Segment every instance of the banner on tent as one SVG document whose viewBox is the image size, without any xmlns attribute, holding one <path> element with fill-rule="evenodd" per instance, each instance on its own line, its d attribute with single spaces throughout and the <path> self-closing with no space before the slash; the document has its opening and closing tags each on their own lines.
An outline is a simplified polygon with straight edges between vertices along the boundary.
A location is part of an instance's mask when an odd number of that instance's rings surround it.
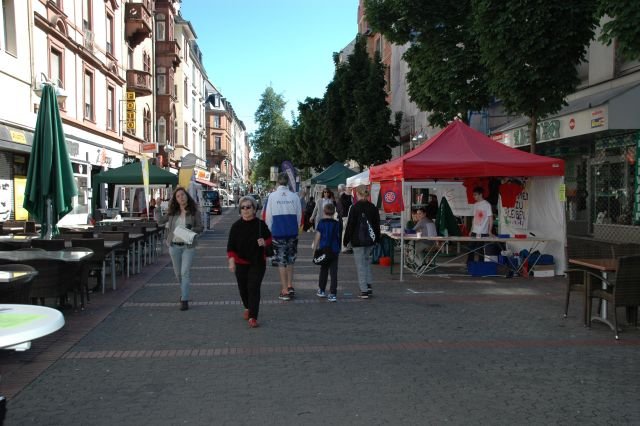
<svg viewBox="0 0 640 426">
<path fill-rule="evenodd" d="M 508 226 L 509 228 L 522 229 L 528 229 L 529 203 L 530 180 L 525 185 L 524 189 L 516 198 L 515 206 L 510 208 L 506 207 L 501 207 L 501 222 Z"/>
<path fill-rule="evenodd" d="M 385 182 L 381 183 L 382 202 L 383 206 L 385 212 L 390 213 L 394 213 L 401 212 L 404 208 L 402 193 L 402 181 L 393 181 L 391 182 Z"/>
</svg>

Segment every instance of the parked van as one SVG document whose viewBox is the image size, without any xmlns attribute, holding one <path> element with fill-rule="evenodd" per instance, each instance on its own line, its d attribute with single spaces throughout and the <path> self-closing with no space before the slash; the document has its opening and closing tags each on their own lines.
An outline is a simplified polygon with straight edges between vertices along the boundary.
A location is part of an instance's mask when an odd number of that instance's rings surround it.
<svg viewBox="0 0 640 426">
<path fill-rule="evenodd" d="M 205 190 L 201 193 L 204 200 L 202 206 L 209 209 L 210 214 L 221 214 L 221 196 L 218 190 Z"/>
<path fill-rule="evenodd" d="M 219 188 L 218 190 L 220 194 L 222 200 L 221 202 L 223 206 L 229 206 L 233 204 L 234 203 L 234 199 L 233 198 L 225 189 Z"/>
</svg>

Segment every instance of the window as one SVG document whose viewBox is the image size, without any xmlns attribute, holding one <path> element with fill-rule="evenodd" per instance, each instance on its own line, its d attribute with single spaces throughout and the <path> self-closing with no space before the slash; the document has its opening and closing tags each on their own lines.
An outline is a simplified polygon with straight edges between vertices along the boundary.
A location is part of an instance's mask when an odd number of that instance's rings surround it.
<svg viewBox="0 0 640 426">
<path fill-rule="evenodd" d="M 218 94 L 217 93 L 214 97 L 214 107 L 220 107 L 220 95 Z"/>
<path fill-rule="evenodd" d="M 129 45 L 127 55 L 127 69 L 133 69 L 134 65 L 134 50 Z"/>
<path fill-rule="evenodd" d="M 178 140 L 178 124 L 177 119 L 175 119 L 173 125 L 173 143 L 175 144 Z M 175 110 L 174 113 L 173 115 L 175 115 Z"/>
<path fill-rule="evenodd" d="M 168 144 L 168 142 L 166 139 L 166 123 L 165 118 L 161 116 L 158 120 L 157 123 L 157 139 L 159 143 L 163 143 Z"/>
<path fill-rule="evenodd" d="M 157 94 L 166 94 L 166 76 L 163 74 L 159 74 L 156 76 L 157 82 Z"/>
<path fill-rule="evenodd" d="M 184 97 L 184 103 L 185 107 L 188 107 L 188 79 L 186 78 L 185 77 L 183 85 Z"/>
<path fill-rule="evenodd" d="M 92 0 L 85 0 L 84 3 L 83 12 L 82 10 L 83 16 L 83 30 L 87 31 L 92 29 Z"/>
<path fill-rule="evenodd" d="M 216 150 L 221 150 L 221 136 L 214 136 L 215 151 Z"/>
<path fill-rule="evenodd" d="M 111 86 L 107 88 L 107 126 L 106 126 L 108 130 L 115 130 L 115 89 Z"/>
<path fill-rule="evenodd" d="M 151 58 L 149 54 L 145 51 L 144 53 L 143 51 L 143 71 L 151 73 Z"/>
<path fill-rule="evenodd" d="M 114 20 L 112 15 L 108 14 L 106 16 L 106 53 L 114 56 L 114 43 L 113 45 L 114 37 Z"/>
<path fill-rule="evenodd" d="M 93 93 L 94 77 L 92 71 L 85 71 L 84 78 L 84 94 L 83 92 L 84 99 L 84 118 L 93 121 L 94 119 L 94 112 L 93 114 L 94 106 L 94 98 Z"/>
<path fill-rule="evenodd" d="M 189 134 L 188 124 L 185 121 L 184 126 L 184 142 L 183 144 L 185 148 L 188 148 Z"/>
<path fill-rule="evenodd" d="M 145 106 L 143 116 L 144 123 L 143 124 L 143 139 L 147 142 L 151 142 L 151 113 L 149 107 Z"/>
<path fill-rule="evenodd" d="M 221 117 L 217 115 L 214 115 L 214 128 L 221 128 Z"/>
<path fill-rule="evenodd" d="M 62 51 L 52 47 L 50 51 L 49 60 L 49 79 L 55 82 L 61 87 L 64 87 L 64 83 L 63 60 L 63 56 Z"/>
<path fill-rule="evenodd" d="M 191 101 L 192 107 L 192 118 L 195 122 L 197 117 L 196 118 L 197 113 L 196 109 L 196 105 L 195 101 L 196 101 L 195 97 L 192 97 L 192 103 Z"/>
<path fill-rule="evenodd" d="M 0 46 L 8 53 L 14 56 L 17 56 L 17 41 L 16 30 L 15 13 L 14 0 L 2 0 L 2 18 L 3 32 L 2 30 L 3 40 L 0 40 Z"/>
<path fill-rule="evenodd" d="M 156 23 L 156 37 L 157 41 L 164 41 L 165 39 L 165 23 L 163 20 L 159 20 Z M 157 19 L 160 19 L 160 16 L 162 16 L 162 19 L 164 19 L 163 15 L 159 15 Z"/>
</svg>

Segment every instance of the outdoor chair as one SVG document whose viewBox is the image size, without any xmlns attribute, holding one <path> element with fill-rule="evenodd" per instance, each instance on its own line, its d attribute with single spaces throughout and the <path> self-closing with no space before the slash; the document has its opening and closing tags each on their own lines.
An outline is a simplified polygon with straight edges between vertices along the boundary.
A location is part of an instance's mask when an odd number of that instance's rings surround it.
<svg viewBox="0 0 640 426">
<path fill-rule="evenodd" d="M 62 279 L 64 270 L 66 265 L 61 261 L 49 259 L 32 259 L 21 262 L 36 269 L 39 272 L 32 282 L 30 293 L 30 297 L 33 304 L 40 302 L 44 306 L 46 298 L 55 298 L 60 305 L 64 302 L 69 287 L 67 281 Z M 26 248 L 18 250 L 25 251 L 40 251 L 45 252 L 45 250 L 37 248 Z"/>
<path fill-rule="evenodd" d="M 570 294 L 575 291 L 583 294 L 583 321 L 585 326 L 587 326 L 588 319 L 587 314 L 587 304 L 586 297 L 587 277 L 586 270 L 582 269 L 570 269 L 565 272 L 567 279 L 565 293 L 565 303 L 564 318 L 567 318 L 570 299 Z"/>
<path fill-rule="evenodd" d="M 17 249 L 19 247 L 13 244 L 7 243 L 0 241 L 0 251 L 12 251 Z"/>
<path fill-rule="evenodd" d="M 119 241 L 122 243 L 121 247 L 115 250 L 115 260 L 118 265 L 121 265 L 122 271 L 124 276 L 126 265 L 126 276 L 130 277 L 130 263 L 131 257 L 130 255 L 131 249 L 129 241 L 128 232 L 120 231 L 101 231 L 98 238 L 102 238 L 107 241 Z"/>
<path fill-rule="evenodd" d="M 587 315 L 591 317 L 592 301 L 594 297 L 610 303 L 611 309 L 610 315 L 614 318 L 612 327 L 615 333 L 615 338 L 619 339 L 619 331 L 617 320 L 616 309 L 619 307 L 627 307 L 627 321 L 632 322 L 637 328 L 638 322 L 638 308 L 640 305 L 640 255 L 637 256 L 628 256 L 619 258 L 617 271 L 613 280 L 606 279 L 600 275 L 592 272 L 586 272 L 590 277 L 590 282 L 587 289 Z M 592 318 L 589 318 L 588 325 L 591 325 Z"/>
<path fill-rule="evenodd" d="M 105 292 L 106 270 L 106 253 L 104 247 L 104 238 L 79 238 L 77 239 L 71 239 L 72 247 L 81 247 L 91 249 L 94 253 L 90 260 L 87 263 L 89 272 L 97 273 L 98 278 L 98 282 L 101 287 L 103 293 Z"/>
<path fill-rule="evenodd" d="M 43 240 L 45 239 L 31 239 L 31 248 L 41 248 L 48 251 L 52 251 L 63 250 L 65 247 L 65 241 L 61 239 Z"/>
<path fill-rule="evenodd" d="M 65 271 L 66 273 L 66 278 L 70 284 L 70 288 L 74 289 L 74 309 L 77 309 L 77 295 L 80 294 L 81 306 L 82 311 L 85 307 L 85 296 L 88 303 L 90 300 L 90 294 L 88 282 L 90 267 L 89 263 L 93 256 L 93 254 L 88 260 L 76 263 L 69 263 Z M 69 252 L 78 251 L 93 251 L 84 247 L 69 247 L 62 250 Z"/>
<path fill-rule="evenodd" d="M 0 286 L 0 303 L 23 304 L 30 304 L 30 293 L 33 280 L 37 276 L 31 275 L 19 280 Z M 26 264 L 15 264 L 9 263 L 0 265 L 0 271 L 21 272 L 37 272 L 35 268 Z"/>
</svg>

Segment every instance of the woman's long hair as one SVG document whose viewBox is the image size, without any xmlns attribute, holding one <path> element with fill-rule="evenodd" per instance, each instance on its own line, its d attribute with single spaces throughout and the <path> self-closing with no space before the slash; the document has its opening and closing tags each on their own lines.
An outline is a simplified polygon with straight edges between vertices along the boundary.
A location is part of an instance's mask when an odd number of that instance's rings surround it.
<svg viewBox="0 0 640 426">
<path fill-rule="evenodd" d="M 187 205 L 186 210 L 190 215 L 195 216 L 198 212 L 198 207 L 195 201 L 186 190 L 182 187 L 178 187 L 174 192 L 169 202 L 168 215 L 179 215 L 181 210 L 176 198 L 176 194 L 180 191 L 184 192 L 187 197 Z"/>
</svg>

